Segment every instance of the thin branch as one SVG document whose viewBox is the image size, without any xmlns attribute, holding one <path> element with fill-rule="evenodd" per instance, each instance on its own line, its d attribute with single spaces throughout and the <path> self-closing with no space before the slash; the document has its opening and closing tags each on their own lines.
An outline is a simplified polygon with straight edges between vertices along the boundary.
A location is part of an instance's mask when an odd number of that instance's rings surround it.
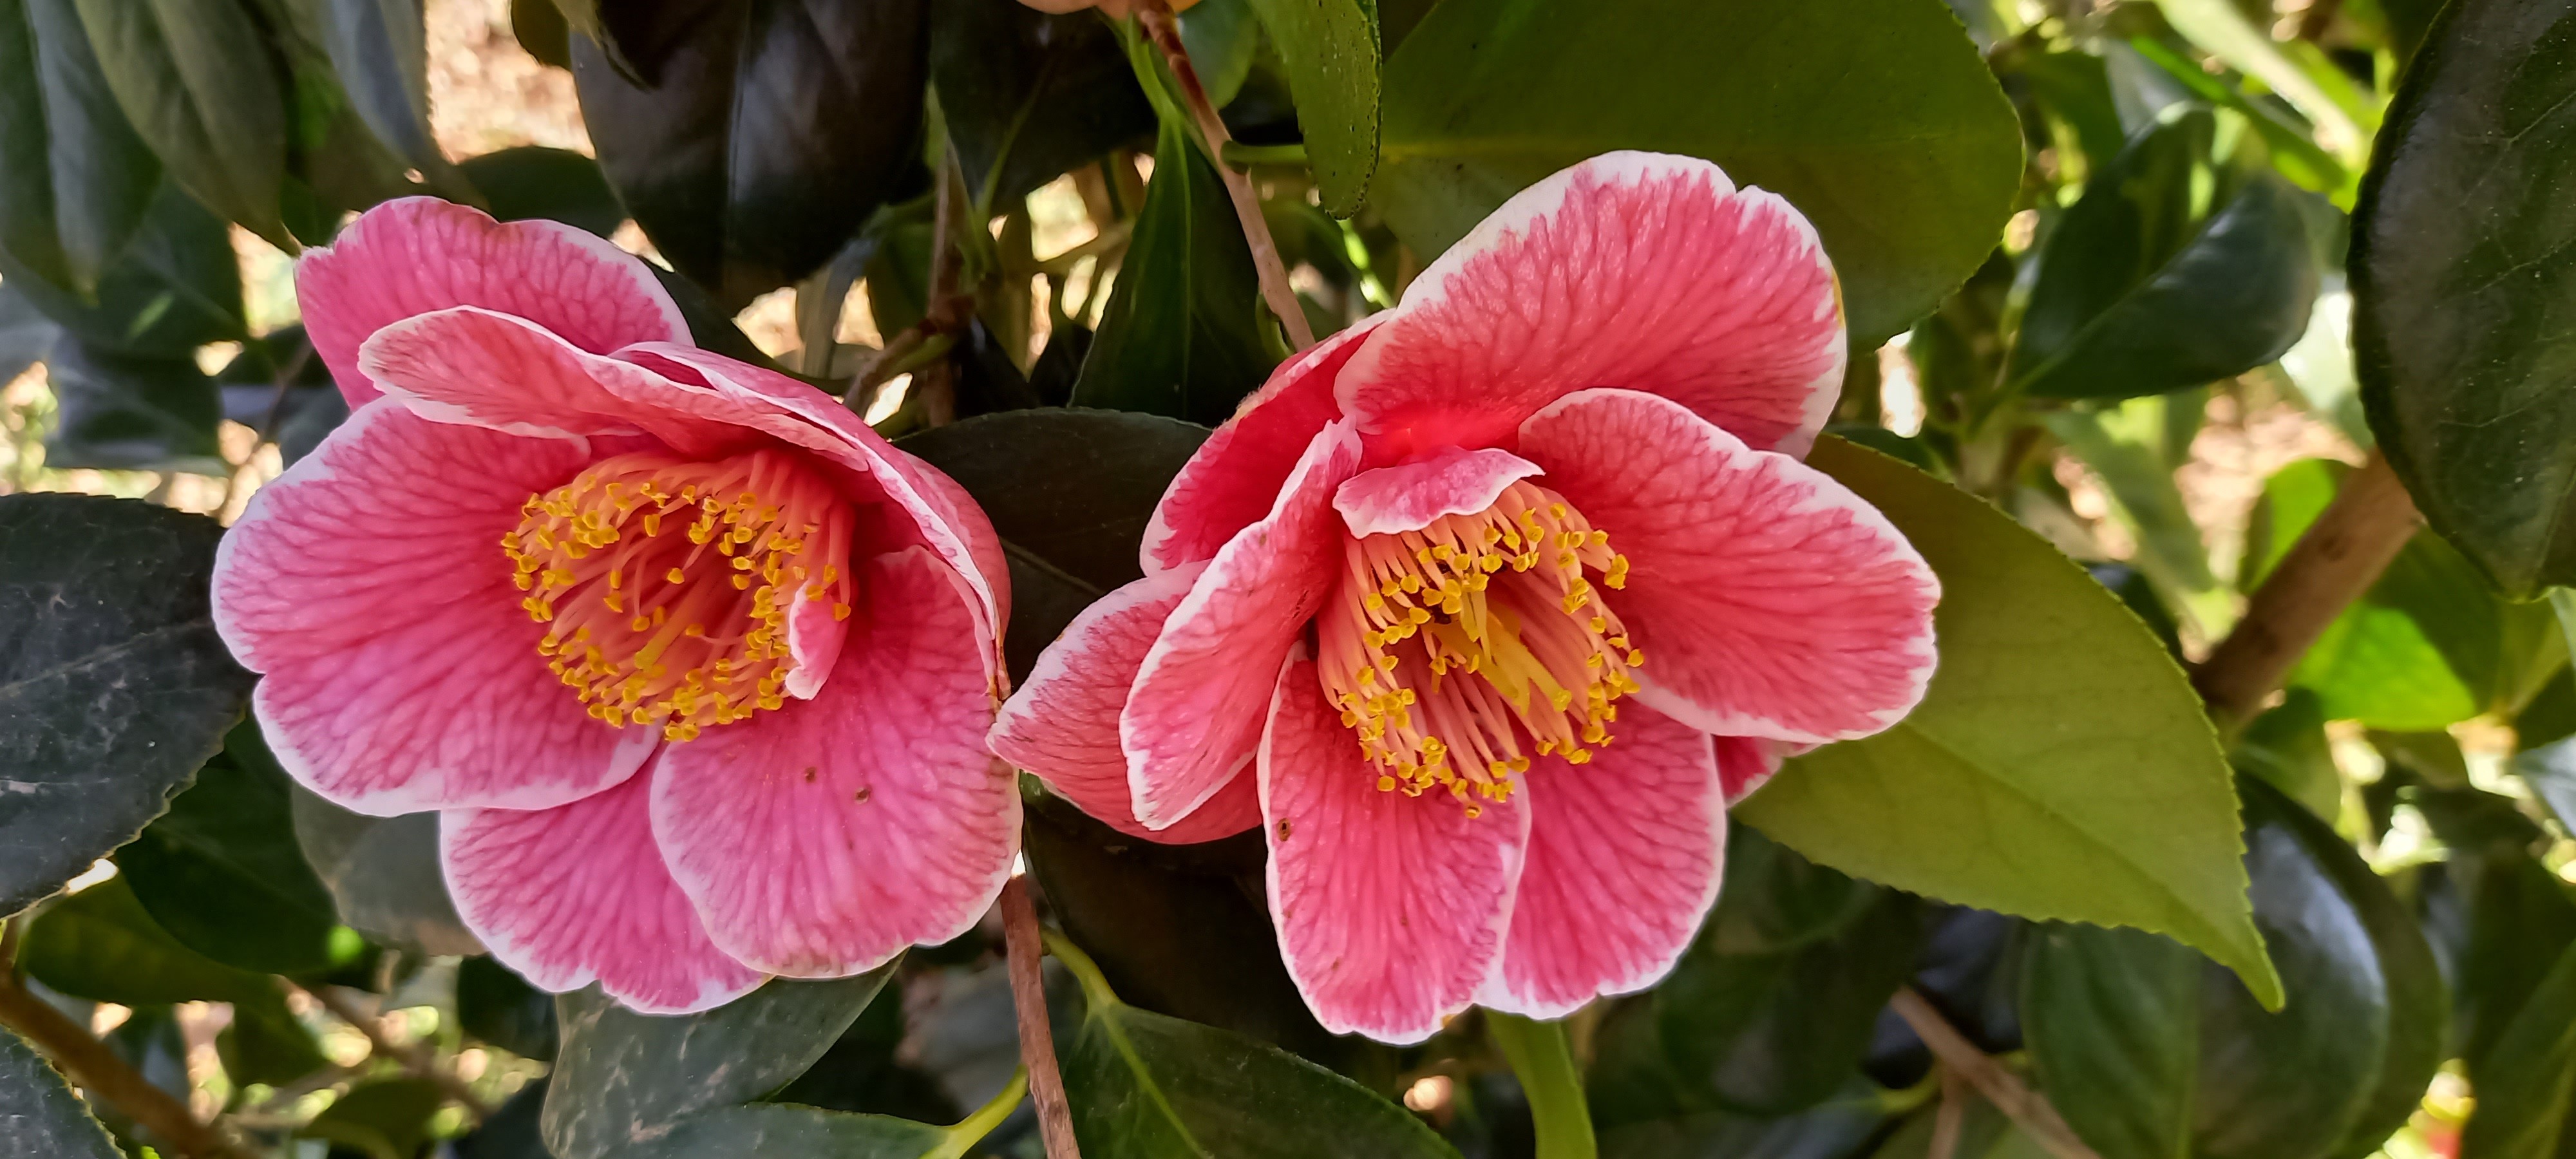
<svg viewBox="0 0 2576 1159">
<path fill-rule="evenodd" d="M 2422 516 L 2384 458 L 2374 451 L 2366 465 L 2349 476 L 2334 499 L 2252 594 L 2244 617 L 2198 667 L 2193 680 L 2221 728 L 2231 728 L 2251 718 L 2333 620 L 2371 586 L 2417 530 Z"/>
<path fill-rule="evenodd" d="M 84 1028 L 10 978 L 0 981 L 0 1023 L 22 1035 L 91 1097 L 119 1108 L 172 1152 L 195 1159 L 252 1159 L 250 1153 L 227 1140 L 211 1125 L 199 1122 L 180 1099 L 155 1086 Z"/>
<path fill-rule="evenodd" d="M 1983 1053 L 1913 988 L 1904 987 L 1889 1002 L 1942 1064 L 1975 1088 L 2057 1159 L 2101 1159 L 2095 1152 L 2078 1139 L 2046 1099 L 1999 1062 Z"/>
<path fill-rule="evenodd" d="M 439 1065 L 434 1052 L 427 1043 L 416 1043 L 409 1048 L 397 1047 L 383 1034 L 377 1017 L 369 1014 L 331 987 L 319 986 L 307 989 L 280 978 L 280 985 L 288 990 L 305 993 L 341 1021 L 357 1030 L 366 1038 L 375 1054 L 395 1062 L 414 1076 L 427 1079 L 439 1087 L 444 1094 L 461 1105 L 478 1121 L 490 1117 L 493 1108 L 452 1071 Z"/>
<path fill-rule="evenodd" d="M 1004 885 L 999 901 L 1004 930 L 1009 978 L 1012 987 L 1023 1063 L 1026 1068 L 1048 1159 L 1079 1159 L 1080 1148 L 1073 1132 L 1069 1108 L 1053 1044 L 1040 967 L 1043 939 L 1024 875 L 1015 875 Z"/>
<path fill-rule="evenodd" d="M 1280 322 L 1291 346 L 1299 351 L 1314 344 L 1315 338 L 1296 296 L 1247 174 L 1222 160 L 1225 148 L 1232 139 L 1191 66 L 1175 17 L 1166 0 L 1142 0 L 1137 15 L 1146 33 L 1163 55 L 1206 142 L 1216 168 L 1226 185 L 1253 257 L 1263 298 Z"/>
<path fill-rule="evenodd" d="M 1925 1159 L 1955 1159 L 1963 1127 L 1968 1093 L 1965 1082 L 1954 1069 L 1945 1067 L 1940 1070 L 1940 1096 L 1935 1111 L 1933 1131 Z"/>
</svg>

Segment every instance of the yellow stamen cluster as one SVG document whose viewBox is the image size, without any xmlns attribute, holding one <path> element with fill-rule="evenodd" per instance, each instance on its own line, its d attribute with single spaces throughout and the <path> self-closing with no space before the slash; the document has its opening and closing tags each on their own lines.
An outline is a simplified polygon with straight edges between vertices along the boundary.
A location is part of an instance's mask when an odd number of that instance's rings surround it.
<svg viewBox="0 0 2576 1159">
<path fill-rule="evenodd" d="M 1630 563 L 1559 496 L 1543 487 L 1520 480 L 1481 513 L 1441 517 L 1419 531 L 1365 536 L 1349 543 L 1340 597 L 1319 621 L 1319 663 L 1325 688 L 1370 760 L 1382 769 L 1377 787 L 1412 795 L 1443 788 L 1477 816 L 1481 800 L 1508 800 L 1514 775 L 1531 767 L 1521 745 L 1524 733 L 1539 756 L 1558 755 L 1573 765 L 1589 762 L 1593 748 L 1610 744 L 1618 697 L 1639 690 L 1632 673 L 1644 660 L 1616 615 L 1600 602 L 1587 570 L 1609 589 L 1624 587 Z"/>
<path fill-rule="evenodd" d="M 844 571 L 851 528 L 850 511 L 829 486 L 786 452 L 766 449 L 711 462 L 697 462 L 652 451 L 597 462 L 563 487 L 528 497 L 520 526 L 500 538 L 530 618 L 549 627 L 537 650 L 595 718 L 613 726 L 658 725 L 670 740 L 693 740 L 705 726 L 743 720 L 759 710 L 779 708 L 792 669 L 787 623 L 796 601 L 827 601 L 836 620 L 851 614 L 852 580 Z"/>
</svg>

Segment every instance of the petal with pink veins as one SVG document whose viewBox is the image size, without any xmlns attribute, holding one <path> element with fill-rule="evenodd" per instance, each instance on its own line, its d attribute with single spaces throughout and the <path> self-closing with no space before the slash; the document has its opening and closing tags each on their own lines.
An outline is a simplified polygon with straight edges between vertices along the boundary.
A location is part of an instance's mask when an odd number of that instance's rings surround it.
<svg viewBox="0 0 2576 1159">
<path fill-rule="evenodd" d="M 1025 682 L 1000 711 L 989 737 L 992 752 L 1039 777 L 1050 789 L 1094 817 L 1129 835 L 1172 844 L 1201 842 L 1238 833 L 1260 822 L 1254 777 L 1238 776 L 1207 802 L 1167 829 L 1151 830 L 1135 820 L 1126 757 L 1119 744 L 1119 717 L 1145 655 L 1205 565 L 1196 564 L 1131 582 L 1088 606 L 1039 657 Z"/>
<path fill-rule="evenodd" d="M 1342 372 L 1338 396 L 1345 413 L 1359 418 L 1374 460 L 1440 444 L 1505 445 L 1521 420 L 1565 393 L 1598 386 L 1636 390 L 1669 397 L 1756 447 L 1804 455 L 1839 394 L 1846 347 L 1835 275 L 1810 223 L 1780 197 L 1758 189 L 1737 189 L 1717 166 L 1697 158 L 1616 151 L 1579 163 L 1518 193 L 1428 267 L 1409 287 L 1401 305 Z"/>
<path fill-rule="evenodd" d="M 1552 755 L 1535 761 L 1516 797 L 1531 819 L 1529 839 L 1500 968 L 1478 1000 L 1482 1005 L 1545 1020 L 1563 1017 L 1596 997 L 1635 991 L 1659 981 L 1683 952 L 1717 896 L 1724 859 L 1725 801 L 1710 737 L 1641 706 L 1623 705 L 1612 744 L 1599 749 L 1592 763 L 1577 768 Z"/>
<path fill-rule="evenodd" d="M 754 440 L 735 408 L 633 363 L 589 353 L 527 320 L 477 307 L 457 307 L 421 314 L 386 325 L 361 344 L 358 365 L 378 388 L 424 418 L 535 437 L 649 434 L 680 453 L 713 458 Z"/>
<path fill-rule="evenodd" d="M 1280 663 L 1297 636 L 1329 597 L 1341 570 L 1342 529 L 1329 501 L 1337 488 L 1356 471 L 1360 448 L 1347 423 L 1336 422 L 1315 435 L 1268 516 L 1239 532 L 1209 563 L 1168 621 L 1142 663 L 1120 719 L 1120 743 L 1127 755 L 1136 816 L 1147 828 L 1168 828 L 1198 809 L 1251 764 Z"/>
<path fill-rule="evenodd" d="M 213 582 L 215 625 L 236 659 L 265 675 L 253 696 L 256 713 L 282 766 L 302 783 L 344 807 L 375 816 L 456 807 L 547 808 L 589 796 L 634 774 L 661 739 L 653 728 L 614 729 L 590 717 L 537 651 L 545 629 L 528 618 L 499 541 L 518 525 L 526 498 L 573 478 L 590 460 L 577 441 L 525 438 L 423 420 L 387 400 L 362 408 L 307 457 L 256 493 L 219 548 Z"/>
<path fill-rule="evenodd" d="M 653 781 L 652 820 L 664 856 L 721 949 L 758 970 L 796 977 L 841 977 L 873 968 L 909 945 L 945 942 L 975 923 L 994 899 L 1011 866 L 1021 809 L 1014 777 L 983 745 L 993 706 L 970 590 L 952 568 L 924 548 L 912 547 L 867 561 L 860 570 L 860 603 L 836 670 L 814 699 L 706 730 L 698 739 L 670 746 Z"/>
<path fill-rule="evenodd" d="M 1811 747 L 1751 737 L 1715 737 L 1716 758 L 1726 802 L 1730 806 L 1748 796 L 1779 772 L 1786 758 Z"/>
<path fill-rule="evenodd" d="M 606 992 L 635 1010 L 655 1014 L 693 1013 L 720 1005 L 759 985 L 763 976 L 719 951 L 661 859 L 648 821 L 649 774 L 564 806 L 534 811 L 471 809 L 446 811 L 440 822 L 443 867 L 459 916 L 496 957 L 539 989 L 560 994 L 598 981 Z"/>
<path fill-rule="evenodd" d="M 1491 506 L 1514 481 L 1540 474 L 1539 467 L 1506 451 L 1491 448 L 1471 449 L 1448 445 L 1407 463 L 1363 471 L 1341 484 L 1333 503 L 1353 537 L 1419 530 L 1445 515 L 1478 513 Z"/>
<path fill-rule="evenodd" d="M 1139 556 L 1147 573 L 1212 558 L 1238 531 L 1265 516 L 1315 435 L 1340 415 L 1333 391 L 1336 377 L 1386 315 L 1373 315 L 1307 349 L 1273 372 L 1269 380 L 1195 452 L 1168 486 L 1145 531 Z"/>
<path fill-rule="evenodd" d="M 1834 479 L 1783 454 L 1750 450 L 1739 439 L 1669 400 L 1626 390 L 1596 390 L 1569 395 L 1531 418 L 1521 429 L 1521 453 L 1546 469 L 1546 484 L 1564 496 L 1633 565 L 1623 589 L 1603 593 L 1643 653 L 1643 702 L 1706 733 L 1819 743 L 1868 735 L 1894 723 L 1920 701 L 1935 665 L 1932 613 L 1940 588 L 1928 566 L 1884 516 Z"/>
<path fill-rule="evenodd" d="M 551 221 L 498 222 L 478 210 L 425 196 L 386 201 L 361 215 L 331 245 L 307 251 L 295 268 L 297 295 L 311 341 L 354 410 L 379 393 L 358 365 L 359 347 L 374 332 L 404 318 L 459 305 L 478 306 L 526 319 L 584 350 L 602 354 L 639 341 L 689 341 L 688 329 L 676 305 L 642 260 L 589 233 Z"/>
<path fill-rule="evenodd" d="M 1314 664 L 1300 655 L 1282 671 L 1259 760 L 1260 793 L 1268 847 L 1267 890 L 1284 962 L 1306 1002 L 1326 1028 L 1398 1044 L 1422 1041 L 1472 1001 L 1501 954 L 1532 819 L 1519 801 L 1486 804 L 1476 818 L 1446 795 L 1409 796 L 1376 788 L 1381 770 L 1362 756 L 1355 737 L 1325 700 Z"/>
</svg>

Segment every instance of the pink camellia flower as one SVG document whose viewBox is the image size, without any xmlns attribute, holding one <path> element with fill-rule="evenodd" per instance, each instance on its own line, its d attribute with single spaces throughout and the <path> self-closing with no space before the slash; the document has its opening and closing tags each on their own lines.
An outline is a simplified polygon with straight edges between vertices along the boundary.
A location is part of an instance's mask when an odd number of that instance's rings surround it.
<svg viewBox="0 0 2576 1159">
<path fill-rule="evenodd" d="M 978 920 L 1008 874 L 1020 812 L 1013 776 L 982 747 L 1001 677 L 995 641 L 1008 599 L 997 539 L 965 493 L 806 384 L 692 347 L 676 306 L 643 262 L 581 231 L 543 221 L 499 224 L 480 212 L 424 197 L 380 205 L 296 268 L 308 333 L 355 412 L 312 453 L 259 492 L 223 541 L 214 576 L 214 619 L 236 658 L 263 674 L 253 705 L 274 753 L 295 779 L 339 805 L 373 815 L 440 809 L 444 869 L 460 915 L 498 958 L 549 991 L 592 983 L 639 1011 L 686 1012 L 718 1005 L 772 975 L 832 977 L 872 969 L 908 945 L 950 939 Z"/>
<path fill-rule="evenodd" d="M 1846 358 L 1836 281 L 1811 226 L 1783 201 L 1694 158 L 1619 152 L 1583 162 L 1517 195 L 1425 271 L 1401 302 L 1287 363 L 1186 465 L 1159 504 L 1142 548 L 1146 577 L 1103 598 L 1067 628 L 996 721 L 993 748 L 1105 822 L 1159 841 L 1204 841 L 1262 823 L 1269 849 L 1268 894 L 1287 966 L 1325 1026 L 1398 1042 L 1422 1039 L 1470 1002 L 1547 1019 L 1658 979 L 1680 954 L 1718 892 L 1727 805 L 1774 772 L 1786 750 L 1881 731 L 1918 703 L 1934 665 L 1935 577 L 1881 513 L 1801 460 L 1837 397 Z"/>
</svg>

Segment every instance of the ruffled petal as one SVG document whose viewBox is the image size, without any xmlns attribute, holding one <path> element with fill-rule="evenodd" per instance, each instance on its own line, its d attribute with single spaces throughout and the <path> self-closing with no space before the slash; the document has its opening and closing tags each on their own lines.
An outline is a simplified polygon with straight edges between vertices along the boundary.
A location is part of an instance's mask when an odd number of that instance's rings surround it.
<svg viewBox="0 0 2576 1159">
<path fill-rule="evenodd" d="M 1413 281 L 1394 319 L 1379 329 L 1339 376 L 1342 410 L 1359 419 L 1374 462 L 1440 443 L 1505 446 L 1521 420 L 1561 395 L 1594 386 L 1638 390 L 1671 398 L 1755 447 L 1803 455 L 1837 399 L 1846 359 L 1839 296 L 1831 267 L 1811 225 L 1780 197 L 1758 189 L 1736 189 L 1719 167 L 1696 158 L 1616 151 L 1579 163 L 1515 195 Z"/>
<path fill-rule="evenodd" d="M 1547 470 L 1546 484 L 1564 495 L 1633 564 L 1624 589 L 1604 593 L 1643 653 L 1644 702 L 1706 733 L 1819 743 L 1867 735 L 1893 724 L 1920 701 L 1935 665 L 1932 613 L 1940 588 L 1928 566 L 1884 516 L 1835 480 L 1783 454 L 1749 450 L 1739 439 L 1668 400 L 1631 391 L 1597 390 L 1570 395 L 1532 417 L 1521 429 L 1521 453 Z"/>
<path fill-rule="evenodd" d="M 636 1010 L 654 1014 L 692 1013 L 718 1006 L 759 985 L 763 976 L 720 952 L 665 866 L 653 840 L 648 815 L 650 773 L 567 805 L 538 811 L 452 810 L 441 816 L 442 862 L 459 915 L 495 957 L 542 990 L 561 994 L 598 981 L 607 993 Z"/>
<path fill-rule="evenodd" d="M 1340 415 L 1334 396 L 1334 380 L 1386 314 L 1373 315 L 1315 345 L 1279 367 L 1261 389 L 1244 402 L 1234 417 L 1218 428 L 1176 475 L 1154 512 L 1143 537 L 1140 558 L 1146 573 L 1210 559 L 1240 530 L 1265 516 L 1314 436 Z"/>
<path fill-rule="evenodd" d="M 376 816 L 455 807 L 548 808 L 588 796 L 633 775 L 660 741 L 653 728 L 612 728 L 590 717 L 537 651 L 544 630 L 524 613 L 500 537 L 517 526 L 527 496 L 566 482 L 590 461 L 577 441 L 525 438 L 423 420 L 387 400 L 362 408 L 304 459 L 258 492 L 220 545 L 213 580 L 215 626 L 239 661 L 266 674 L 254 694 L 255 709 L 281 765 L 299 781 L 342 806 Z"/>
<path fill-rule="evenodd" d="M 1339 571 L 1341 530 L 1329 498 L 1358 465 L 1359 446 L 1346 423 L 1334 423 L 1318 434 L 1305 452 L 1269 515 L 1241 531 L 1215 557 L 1171 616 L 1144 660 L 1121 715 L 1120 729 L 1138 821 L 1151 828 L 1167 828 L 1196 810 L 1250 765 L 1279 665 L 1290 645 L 1330 594 Z"/>
<path fill-rule="evenodd" d="M 1407 463 L 1364 471 L 1340 485 L 1333 502 L 1352 536 L 1419 530 L 1444 515 L 1478 513 L 1489 507 L 1515 481 L 1541 473 L 1536 465 L 1498 448 L 1471 449 L 1449 446 Z"/>
<path fill-rule="evenodd" d="M 1443 795 L 1410 796 L 1376 788 L 1381 771 L 1363 758 L 1356 740 L 1324 698 L 1314 664 L 1300 655 L 1282 671 L 1258 764 L 1268 861 L 1266 887 L 1284 962 L 1307 1003 L 1327 1029 L 1400 1044 L 1421 1041 L 1471 1002 L 1501 953 L 1531 825 L 1521 802 L 1486 803 L 1480 816 L 1469 818 L 1459 803 Z"/>
<path fill-rule="evenodd" d="M 1250 829 L 1260 818 L 1253 777 L 1238 776 L 1203 805 L 1166 830 L 1151 830 L 1135 820 L 1125 755 L 1119 745 L 1119 717 L 1141 664 L 1172 611 L 1187 594 L 1204 565 L 1191 565 L 1129 583 L 1088 606 L 1039 657 L 1026 680 L 1002 708 L 988 739 L 992 752 L 1039 777 L 1053 791 L 1092 816 L 1132 836 L 1173 844 L 1208 841 Z"/>
<path fill-rule="evenodd" d="M 983 745 L 993 708 L 969 589 L 953 569 L 926 549 L 915 547 L 867 561 L 861 575 L 861 605 L 833 676 L 816 697 L 671 745 L 654 781 L 651 819 L 664 856 L 721 949 L 758 970 L 795 977 L 840 977 L 876 967 L 907 946 L 947 941 L 975 923 L 992 902 L 1009 870 L 1021 814 L 1015 778 Z"/>
<path fill-rule="evenodd" d="M 641 260 L 590 234 L 559 223 L 538 220 L 498 223 L 481 211 L 432 198 L 412 197 L 382 203 L 361 215 L 328 246 L 308 251 L 296 265 L 297 294 L 311 341 L 354 410 L 379 393 L 358 366 L 360 344 L 380 328 L 408 317 L 458 305 L 480 306 L 528 320 L 585 350 L 602 354 L 635 342 L 690 340 L 677 305 Z"/>
<path fill-rule="evenodd" d="M 1596 997 L 1639 990 L 1661 979 L 1684 950 L 1719 893 L 1726 823 L 1719 765 L 1708 736 L 1641 706 L 1623 706 L 1613 742 L 1582 768 L 1552 756 L 1536 760 L 1517 795 L 1530 817 L 1530 837 L 1500 968 L 1479 1003 L 1545 1020 L 1563 1017 Z"/>
<path fill-rule="evenodd" d="M 373 385 L 424 418 L 534 437 L 649 435 L 683 454 L 711 458 L 755 441 L 742 408 L 630 362 L 590 353 L 528 320 L 475 307 L 455 307 L 421 314 L 388 324 L 362 343 L 357 363 Z"/>
</svg>

